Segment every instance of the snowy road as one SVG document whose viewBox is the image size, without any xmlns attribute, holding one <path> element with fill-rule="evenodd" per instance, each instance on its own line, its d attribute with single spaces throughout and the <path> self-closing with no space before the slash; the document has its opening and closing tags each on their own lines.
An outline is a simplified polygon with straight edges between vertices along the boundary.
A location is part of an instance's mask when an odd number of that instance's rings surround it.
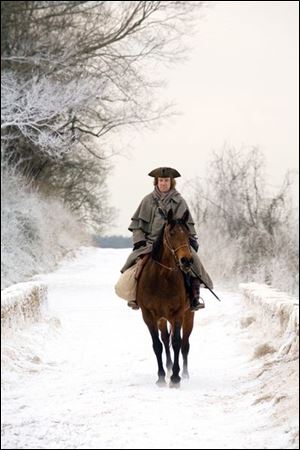
<svg viewBox="0 0 300 450">
<path fill-rule="evenodd" d="M 261 401 L 260 380 L 257 375 L 261 361 L 252 357 L 256 346 L 260 343 L 260 337 L 254 335 L 251 327 L 241 327 L 241 320 L 248 315 L 240 295 L 216 291 L 223 300 L 220 304 L 205 290 L 206 310 L 196 312 L 195 326 L 192 334 L 189 361 L 190 380 L 182 382 L 180 389 L 160 388 L 155 385 L 157 367 L 150 336 L 139 311 L 130 310 L 124 301 L 115 296 L 113 288 L 129 250 L 84 248 L 75 260 L 66 262 L 54 273 L 38 276 L 49 285 L 49 310 L 45 320 L 4 339 L 2 349 L 2 449 L 127 449 L 131 448 L 202 449 L 277 449 L 298 448 L 288 424 L 275 419 L 270 402 Z"/>
</svg>

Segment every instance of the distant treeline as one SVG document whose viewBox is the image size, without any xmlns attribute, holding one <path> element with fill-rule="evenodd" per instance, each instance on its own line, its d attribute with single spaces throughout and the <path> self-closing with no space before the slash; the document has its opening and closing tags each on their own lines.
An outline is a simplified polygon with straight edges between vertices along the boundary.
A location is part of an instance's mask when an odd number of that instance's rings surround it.
<svg viewBox="0 0 300 450">
<path fill-rule="evenodd" d="M 104 248 L 128 248 L 132 247 L 132 238 L 130 237 L 126 237 L 119 235 L 114 235 L 112 236 L 93 236 L 93 239 L 96 246 Z"/>
</svg>

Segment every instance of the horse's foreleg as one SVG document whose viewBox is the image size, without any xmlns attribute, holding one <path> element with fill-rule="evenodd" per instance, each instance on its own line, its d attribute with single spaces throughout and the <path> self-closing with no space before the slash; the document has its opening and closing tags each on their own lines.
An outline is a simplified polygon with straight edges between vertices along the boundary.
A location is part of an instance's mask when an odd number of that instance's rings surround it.
<svg viewBox="0 0 300 450">
<path fill-rule="evenodd" d="M 153 344 L 153 349 L 155 353 L 157 359 L 158 367 L 158 377 L 157 384 L 159 385 L 163 385 L 166 383 L 165 380 L 165 372 L 163 366 L 162 360 L 162 356 L 163 346 L 159 338 L 158 329 L 157 323 L 151 318 L 152 317 L 144 312 L 143 313 L 143 317 L 151 335 Z"/>
<path fill-rule="evenodd" d="M 172 363 L 170 351 L 170 334 L 168 331 L 167 323 L 166 320 L 160 320 L 158 325 L 161 332 L 161 338 L 163 342 L 165 348 L 166 354 L 166 361 L 167 369 L 170 370 L 171 370 L 172 366 Z"/>
<path fill-rule="evenodd" d="M 180 379 L 179 373 L 180 369 L 179 364 L 179 354 L 181 346 L 181 340 L 182 342 L 181 335 L 180 335 L 182 323 L 179 321 L 175 321 L 175 322 L 172 328 L 173 328 L 172 341 L 172 345 L 174 352 L 174 361 L 172 371 L 171 382 L 175 384 L 176 384 L 180 383 L 181 377 Z"/>
<path fill-rule="evenodd" d="M 191 333 L 193 328 L 194 318 L 194 313 L 189 310 L 185 313 L 183 324 L 183 331 L 181 349 L 182 354 L 183 358 L 183 372 L 182 374 L 184 378 L 189 378 L 188 367 L 188 355 L 190 346 L 189 341 L 189 337 Z"/>
</svg>

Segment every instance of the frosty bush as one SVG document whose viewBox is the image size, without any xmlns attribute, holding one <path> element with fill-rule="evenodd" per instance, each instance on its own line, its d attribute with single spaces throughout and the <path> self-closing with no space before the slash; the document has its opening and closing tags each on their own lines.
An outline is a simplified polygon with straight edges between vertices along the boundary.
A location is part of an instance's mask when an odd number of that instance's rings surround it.
<svg viewBox="0 0 300 450">
<path fill-rule="evenodd" d="M 76 220 L 60 201 L 42 197 L 32 185 L 11 168 L 2 167 L 2 188 L 1 195 L 2 199 L 1 218 L 1 269 L 2 287 L 4 288 L 14 283 L 26 280 L 36 273 L 51 270 L 63 255 L 82 244 L 87 242 L 87 236 Z"/>
</svg>

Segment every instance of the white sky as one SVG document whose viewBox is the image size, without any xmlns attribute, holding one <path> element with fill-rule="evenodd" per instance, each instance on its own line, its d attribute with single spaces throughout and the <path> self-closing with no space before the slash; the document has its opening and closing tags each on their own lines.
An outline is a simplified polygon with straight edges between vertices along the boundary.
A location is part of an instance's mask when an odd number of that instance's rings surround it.
<svg viewBox="0 0 300 450">
<path fill-rule="evenodd" d="M 219 150 L 225 145 L 239 148 L 257 146 L 265 153 L 269 185 L 281 185 L 285 172 L 289 169 L 298 169 L 299 134 L 298 130 L 299 66 L 298 51 L 298 2 L 293 1 L 259 2 L 255 1 L 235 2 L 212 2 L 211 8 L 206 8 L 204 16 L 199 22 L 199 31 L 192 39 L 193 48 L 190 53 L 188 61 L 164 73 L 168 85 L 165 90 L 166 98 L 174 100 L 181 115 L 166 122 L 157 130 L 131 134 L 123 137 L 125 147 L 130 144 L 131 156 L 114 158 L 115 168 L 109 180 L 111 202 L 120 212 L 115 226 L 108 234 L 132 235 L 127 229 L 132 215 L 142 198 L 153 189 L 152 179 L 146 175 L 151 170 L 162 165 L 175 167 L 182 175 L 177 184 L 179 192 L 186 181 L 197 176 L 205 176 L 205 170 L 214 150 Z"/>
</svg>

